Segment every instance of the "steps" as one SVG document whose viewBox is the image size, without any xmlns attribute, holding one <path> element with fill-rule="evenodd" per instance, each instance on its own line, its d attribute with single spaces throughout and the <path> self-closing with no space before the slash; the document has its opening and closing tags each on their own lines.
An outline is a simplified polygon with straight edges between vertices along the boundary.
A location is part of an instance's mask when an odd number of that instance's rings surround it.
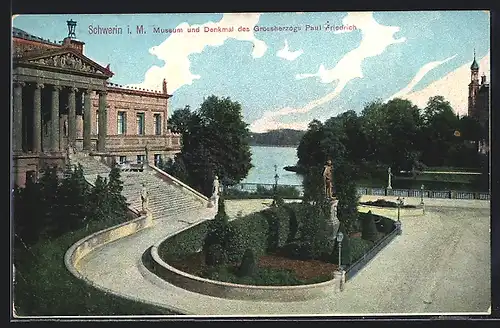
<svg viewBox="0 0 500 328">
<path fill-rule="evenodd" d="M 126 198 L 130 208 L 137 211 L 142 211 L 142 203 L 140 195 L 143 182 L 149 194 L 149 208 L 154 219 L 182 220 L 188 222 L 194 222 L 199 220 L 201 216 L 206 214 L 207 206 L 205 202 L 186 189 L 170 183 L 158 176 L 155 170 L 144 170 L 143 172 L 133 171 L 129 171 L 121 172 L 121 179 L 123 183 L 123 188 L 122 195 Z M 80 163 L 83 168 L 85 178 L 93 185 L 98 175 L 107 178 L 111 169 L 93 157 L 74 154 L 71 159 L 71 164 L 75 164 Z"/>
</svg>

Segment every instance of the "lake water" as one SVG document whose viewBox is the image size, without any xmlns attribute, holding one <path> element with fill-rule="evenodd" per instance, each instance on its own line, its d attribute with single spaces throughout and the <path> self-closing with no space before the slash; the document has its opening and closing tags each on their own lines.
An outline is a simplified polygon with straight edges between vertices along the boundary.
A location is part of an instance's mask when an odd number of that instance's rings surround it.
<svg viewBox="0 0 500 328">
<path fill-rule="evenodd" d="M 251 169 L 246 179 L 240 182 L 245 183 L 274 184 L 275 168 L 274 166 L 277 165 L 277 172 L 279 177 L 278 184 L 283 185 L 302 185 L 302 177 L 293 172 L 284 171 L 283 167 L 295 165 L 298 160 L 295 147 L 278 147 L 256 146 L 251 146 L 252 158 L 252 163 L 254 167 Z"/>
</svg>

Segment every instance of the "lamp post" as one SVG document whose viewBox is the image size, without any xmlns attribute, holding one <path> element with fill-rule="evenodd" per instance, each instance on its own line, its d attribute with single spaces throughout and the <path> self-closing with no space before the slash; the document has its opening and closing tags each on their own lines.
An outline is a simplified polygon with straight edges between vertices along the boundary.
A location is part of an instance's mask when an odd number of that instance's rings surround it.
<svg viewBox="0 0 500 328">
<path fill-rule="evenodd" d="M 336 236 L 336 238 L 338 245 L 338 271 L 342 271 L 341 260 L 341 253 L 342 241 L 344 236 L 342 232 L 340 231 L 339 231 Z"/>
<path fill-rule="evenodd" d="M 397 215 L 397 219 L 399 223 L 400 221 L 400 209 L 404 202 L 403 199 L 398 196 L 397 201 L 397 211 L 398 209 Z"/>
<path fill-rule="evenodd" d="M 423 194 L 424 196 L 424 186 L 422 183 L 420 190 L 421 188 L 421 200 L 420 204 L 423 205 L 424 205 Z"/>
</svg>

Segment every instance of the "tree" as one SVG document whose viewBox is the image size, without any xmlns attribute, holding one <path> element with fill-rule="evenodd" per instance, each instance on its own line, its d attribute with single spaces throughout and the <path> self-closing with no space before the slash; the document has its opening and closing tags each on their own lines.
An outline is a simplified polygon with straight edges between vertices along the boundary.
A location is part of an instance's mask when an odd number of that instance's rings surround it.
<svg viewBox="0 0 500 328">
<path fill-rule="evenodd" d="M 87 224 L 92 222 L 103 221 L 109 221 L 111 211 L 108 200 L 108 184 L 106 178 L 102 178 L 99 174 L 96 179 L 94 185 L 90 194 L 88 198 L 89 202 L 89 214 L 87 220 Z"/>
<path fill-rule="evenodd" d="M 188 128 L 192 113 L 189 105 L 186 105 L 184 108 L 178 109 L 174 111 L 170 117 L 167 122 L 167 126 L 171 131 L 175 133 L 179 133 L 183 134 L 188 132 Z"/>
<path fill-rule="evenodd" d="M 108 200 L 110 203 L 111 212 L 110 214 L 115 222 L 122 222 L 127 218 L 128 205 L 126 199 L 122 194 L 123 188 L 123 183 L 121 179 L 120 169 L 115 165 L 111 170 L 109 174 L 109 180 L 107 189 L 108 191 Z"/>
<path fill-rule="evenodd" d="M 181 155 L 182 161 L 189 175 L 189 183 L 204 194 L 210 196 L 212 192 L 212 184 L 214 176 L 217 175 L 223 184 L 236 184 L 246 177 L 251 167 L 251 155 L 249 143 L 249 134 L 248 125 L 243 121 L 241 105 L 228 98 L 219 98 L 215 96 L 210 96 L 201 104 L 200 108 L 189 117 L 187 132 L 183 133 Z"/>
</svg>

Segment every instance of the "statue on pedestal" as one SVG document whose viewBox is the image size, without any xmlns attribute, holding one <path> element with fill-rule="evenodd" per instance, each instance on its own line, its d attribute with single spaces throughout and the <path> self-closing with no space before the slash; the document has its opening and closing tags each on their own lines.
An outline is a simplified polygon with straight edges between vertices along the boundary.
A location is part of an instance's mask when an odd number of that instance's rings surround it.
<svg viewBox="0 0 500 328">
<path fill-rule="evenodd" d="M 332 193 L 333 183 L 333 168 L 332 161 L 328 160 L 325 165 L 323 171 L 324 184 L 325 194 L 326 198 L 330 199 L 334 198 Z"/>
<path fill-rule="evenodd" d="M 213 183 L 212 194 L 212 198 L 214 198 L 214 199 L 218 197 L 220 190 L 220 183 L 217 175 L 215 175 Z"/>
<path fill-rule="evenodd" d="M 147 213 L 149 210 L 148 206 L 149 204 L 149 198 L 148 193 L 146 187 L 144 183 L 142 183 L 141 198 L 142 208 L 142 212 Z"/>
</svg>

